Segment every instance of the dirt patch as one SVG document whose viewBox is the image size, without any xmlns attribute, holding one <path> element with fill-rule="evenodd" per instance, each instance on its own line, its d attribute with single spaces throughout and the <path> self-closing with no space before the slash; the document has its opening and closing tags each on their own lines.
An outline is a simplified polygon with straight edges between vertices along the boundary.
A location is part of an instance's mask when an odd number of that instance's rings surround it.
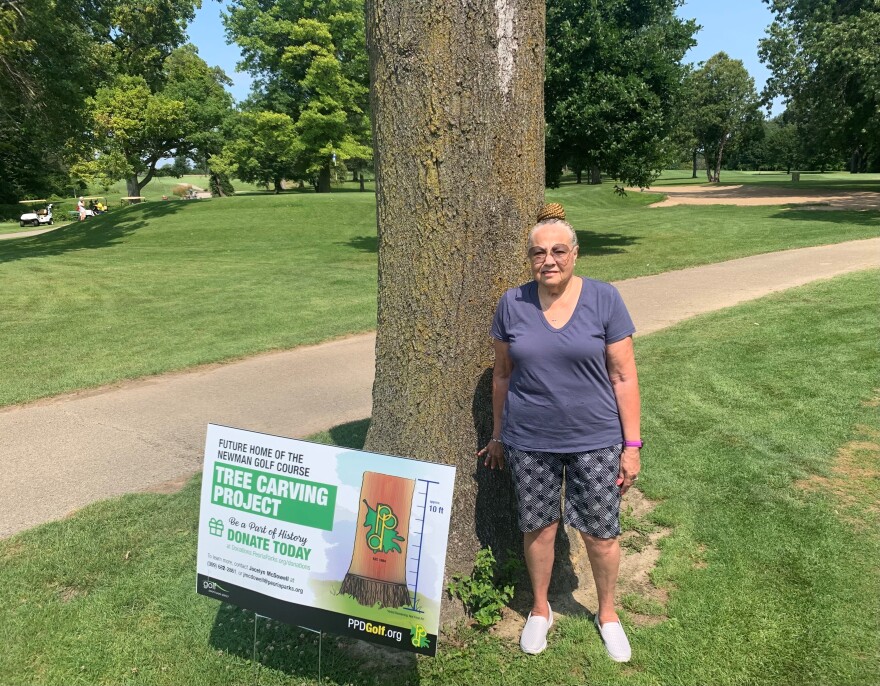
<svg viewBox="0 0 880 686">
<path fill-rule="evenodd" d="M 649 522 L 648 515 L 657 505 L 632 488 L 625 497 L 621 519 L 624 532 L 621 536 L 621 561 L 617 589 L 618 598 L 631 600 L 622 604 L 635 625 L 651 625 L 665 620 L 663 612 L 668 599 L 667 591 L 654 585 L 649 577 L 660 555 L 658 541 L 670 532 Z M 599 605 L 586 549 L 577 531 L 566 527 L 568 554 L 566 560 L 554 567 L 554 580 L 551 586 L 549 600 L 555 616 L 593 616 Z M 502 620 L 491 629 L 492 634 L 506 639 L 518 641 L 531 605 L 531 593 L 524 582 L 509 608 L 505 609 Z M 649 615 L 644 612 L 653 609 Z"/>
<path fill-rule="evenodd" d="M 828 210 L 880 210 L 880 193 L 869 191 L 807 190 L 803 189 L 753 185 L 693 185 L 689 186 L 658 186 L 645 191 L 666 194 L 668 198 L 649 206 L 654 208 L 681 205 L 725 205 L 748 206 L 797 205 L 801 209 Z M 637 193 L 639 189 L 627 189 Z"/>
<path fill-rule="evenodd" d="M 865 512 L 874 520 L 880 517 L 880 504 L 875 496 L 880 490 L 880 432 L 876 428 L 860 425 L 855 428 L 864 439 L 851 441 L 838 449 L 829 476 L 813 475 L 795 483 L 796 488 L 809 492 L 824 492 L 830 494 L 840 506 L 842 516 L 856 526 L 862 528 L 868 525 L 863 516 Z M 850 516 L 845 513 L 849 510 L 859 512 L 862 516 Z"/>
<path fill-rule="evenodd" d="M 199 470 L 188 472 L 174 479 L 157 484 L 147 488 L 142 492 L 164 495 L 169 495 L 174 494 L 180 491 Z"/>
</svg>

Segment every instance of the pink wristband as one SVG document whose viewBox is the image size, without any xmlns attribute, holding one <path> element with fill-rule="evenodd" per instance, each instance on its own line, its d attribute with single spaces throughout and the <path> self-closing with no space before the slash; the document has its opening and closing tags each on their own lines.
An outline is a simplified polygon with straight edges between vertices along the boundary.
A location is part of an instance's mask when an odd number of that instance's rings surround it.
<svg viewBox="0 0 880 686">
<path fill-rule="evenodd" d="M 629 447 L 642 448 L 644 444 L 641 440 L 637 440 L 639 441 L 624 441 L 624 445 L 625 447 Z"/>
</svg>

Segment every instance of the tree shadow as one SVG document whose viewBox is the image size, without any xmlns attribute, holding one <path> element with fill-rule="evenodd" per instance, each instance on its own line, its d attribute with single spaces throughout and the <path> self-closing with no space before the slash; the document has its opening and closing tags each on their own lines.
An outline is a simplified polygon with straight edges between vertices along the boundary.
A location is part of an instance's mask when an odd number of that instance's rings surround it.
<svg viewBox="0 0 880 686">
<path fill-rule="evenodd" d="M 27 258 L 59 255 L 75 251 L 100 249 L 119 244 L 125 237 L 146 226 L 149 222 L 179 212 L 187 206 L 184 202 L 157 202 L 123 208 L 80 222 L 75 222 L 69 225 L 47 233 L 18 239 L 10 239 L 0 242 L 0 264 Z"/>
<path fill-rule="evenodd" d="M 344 242 L 338 243 L 341 245 L 347 245 L 358 250 L 365 252 L 374 253 L 378 252 L 378 236 L 356 236 Z"/>
<path fill-rule="evenodd" d="M 420 684 L 415 654 L 325 633 L 321 639 L 314 632 L 280 621 L 256 616 L 253 612 L 223 603 L 216 614 L 209 638 L 211 648 L 234 655 L 243 661 L 255 660 L 256 669 L 267 668 L 304 681 L 317 682 L 320 662 L 323 679 L 358 686 L 372 686 L 377 683 L 400 684 Z"/>
<path fill-rule="evenodd" d="M 806 209 L 796 205 L 792 205 L 787 209 L 782 209 L 771 216 L 775 219 L 782 219 L 800 222 L 828 222 L 838 224 L 853 224 L 864 226 L 880 227 L 880 211 L 874 210 L 850 210 L 828 207 L 815 207 L 811 209 Z"/>
<path fill-rule="evenodd" d="M 337 446 L 345 447 L 357 450 L 361 450 L 364 446 L 367 434 L 370 424 L 370 418 L 354 421 L 338 425 L 331 428 L 328 433 L 333 441 Z"/>
<path fill-rule="evenodd" d="M 481 547 L 491 547 L 500 567 L 511 558 L 523 560 L 523 539 L 517 525 L 517 500 L 509 470 L 489 470 L 479 461 L 473 474 L 477 486 L 475 510 L 476 533 Z M 579 578 L 572 563 L 570 542 L 564 526 L 560 525 L 556 536 L 555 557 L 550 592 L 554 600 L 559 599 L 568 607 L 582 607 L 586 615 L 590 612 L 575 600 L 572 592 L 579 587 Z M 480 376 L 472 403 L 472 413 L 479 448 L 487 444 L 492 434 L 492 368 L 485 370 Z M 509 607 L 526 618 L 531 608 L 533 598 L 525 566 L 516 584 L 516 592 Z"/>
<path fill-rule="evenodd" d="M 598 256 L 625 253 L 624 248 L 640 242 L 640 237 L 615 233 L 603 233 L 581 230 L 576 231 L 579 247 L 579 255 L 584 256 Z"/>
</svg>

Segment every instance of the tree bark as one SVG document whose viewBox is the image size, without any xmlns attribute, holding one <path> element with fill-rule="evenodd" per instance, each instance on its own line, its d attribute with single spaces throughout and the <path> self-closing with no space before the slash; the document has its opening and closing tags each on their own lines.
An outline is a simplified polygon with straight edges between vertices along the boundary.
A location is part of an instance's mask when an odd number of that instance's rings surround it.
<svg viewBox="0 0 880 686">
<path fill-rule="evenodd" d="M 140 195 L 140 187 L 138 181 L 137 175 L 133 175 L 126 178 L 127 193 L 129 197 L 135 197 Z"/>
<path fill-rule="evenodd" d="M 324 166 L 321 170 L 318 177 L 318 181 L 316 189 L 316 193 L 329 193 L 331 190 L 331 172 L 329 166 Z"/>
<path fill-rule="evenodd" d="M 283 189 L 282 180 L 279 176 L 273 179 L 274 194 L 280 194 Z"/>
<path fill-rule="evenodd" d="M 527 233 L 543 200 L 544 124 L 543 114 L 544 0 L 475 0 L 465 3 L 442 0 L 366 0 L 366 16 L 376 168 L 379 269 L 378 318 L 372 420 L 365 447 L 369 450 L 458 465 L 446 572 L 471 574 L 475 551 L 490 544 L 501 558 L 509 547 L 521 554 L 521 537 L 515 525 L 515 504 L 508 472 L 491 472 L 478 463 L 474 453 L 491 438 L 491 370 L 493 362 L 489 330 L 496 302 L 505 289 L 528 280 L 525 252 Z"/>
<path fill-rule="evenodd" d="M 692 155 L 692 178 L 696 179 L 698 174 L 697 175 L 698 169 L 698 153 L 696 149 L 694 149 Z"/>
<path fill-rule="evenodd" d="M 601 172 L 599 166 L 590 166 L 590 185 L 598 185 L 602 183 Z"/>
<path fill-rule="evenodd" d="M 722 140 L 719 146 L 714 166 L 714 173 L 712 181 L 716 183 L 720 182 L 720 173 L 721 165 L 722 161 L 723 151 L 725 140 Z"/>
</svg>

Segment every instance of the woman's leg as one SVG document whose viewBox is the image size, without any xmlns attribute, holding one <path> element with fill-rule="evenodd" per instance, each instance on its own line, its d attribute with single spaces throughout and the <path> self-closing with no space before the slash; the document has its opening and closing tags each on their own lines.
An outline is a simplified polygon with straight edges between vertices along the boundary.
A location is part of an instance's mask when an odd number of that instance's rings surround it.
<svg viewBox="0 0 880 686">
<path fill-rule="evenodd" d="M 617 537 L 605 539 L 595 537 L 585 533 L 581 532 L 588 554 L 598 594 L 598 606 L 597 615 L 600 623 L 613 622 L 619 621 L 615 608 L 615 592 L 619 569 L 620 553 L 619 539 Z"/>
<path fill-rule="evenodd" d="M 524 533 L 524 548 L 527 568 L 530 576 L 534 599 L 531 614 L 537 616 L 549 618 L 548 592 L 554 559 L 554 553 L 555 541 L 558 524 L 558 520 L 538 530 Z"/>
</svg>

